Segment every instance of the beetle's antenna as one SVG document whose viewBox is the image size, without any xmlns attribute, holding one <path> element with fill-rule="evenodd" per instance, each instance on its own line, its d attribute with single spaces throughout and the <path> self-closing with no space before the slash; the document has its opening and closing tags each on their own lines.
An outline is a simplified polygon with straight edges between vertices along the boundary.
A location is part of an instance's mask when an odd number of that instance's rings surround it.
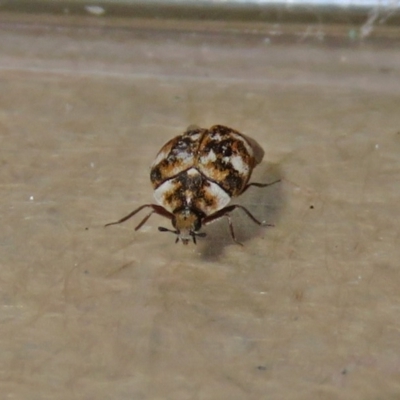
<svg viewBox="0 0 400 400">
<path fill-rule="evenodd" d="M 158 227 L 158 230 L 161 232 L 168 232 L 176 234 L 177 236 L 175 243 L 177 243 L 179 240 L 179 233 L 177 230 L 173 230 L 163 227 Z M 204 232 L 192 232 L 189 234 L 191 234 L 194 244 L 196 244 L 196 236 L 199 237 L 206 237 L 206 233 Z"/>
<path fill-rule="evenodd" d="M 176 243 L 178 243 L 179 239 L 179 234 L 177 230 L 173 230 L 163 227 L 158 227 L 158 230 L 161 232 L 169 232 L 174 234 L 177 235 L 175 242 Z"/>
<path fill-rule="evenodd" d="M 198 237 L 205 237 L 208 235 L 204 232 L 198 232 L 200 233 L 195 232 L 194 235 Z"/>
<path fill-rule="evenodd" d="M 196 240 L 196 236 L 199 237 L 205 237 L 208 235 L 204 232 L 191 232 L 191 234 L 194 244 L 197 244 Z"/>
<path fill-rule="evenodd" d="M 178 231 L 169 229 L 164 227 L 158 227 L 158 230 L 161 232 L 172 232 L 170 233 L 178 234 Z"/>
</svg>

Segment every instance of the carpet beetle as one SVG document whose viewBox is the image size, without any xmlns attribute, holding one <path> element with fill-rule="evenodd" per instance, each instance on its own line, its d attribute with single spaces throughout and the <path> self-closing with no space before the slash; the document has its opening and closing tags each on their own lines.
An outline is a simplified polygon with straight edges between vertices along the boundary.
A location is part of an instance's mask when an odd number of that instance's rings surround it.
<svg viewBox="0 0 400 400">
<path fill-rule="evenodd" d="M 146 207 L 152 209 L 134 230 L 140 229 L 153 213 L 166 217 L 172 222 L 173 230 L 162 227 L 157 228 L 162 232 L 171 232 L 177 235 L 176 242 L 180 240 L 186 245 L 191 239 L 196 244 L 196 237 L 205 237 L 205 233 L 199 232 L 202 227 L 222 217 L 227 217 L 231 236 L 236 243 L 241 244 L 236 240 L 230 215 L 232 211 L 238 208 L 244 211 L 251 220 L 259 225 L 272 226 L 259 221 L 244 207 L 240 205 L 228 205 L 232 197 L 236 197 L 244 192 L 251 186 L 266 187 L 280 181 L 265 184 L 257 183 L 248 183 L 255 166 L 261 162 L 264 152 L 256 141 L 230 128 L 220 125 L 216 125 L 208 129 L 203 129 L 196 126 L 190 126 L 183 135 L 177 136 L 165 144 L 158 153 L 151 167 L 150 177 L 154 192 L 154 198 L 158 204 L 145 204 L 130 213 L 118 221 L 107 224 L 106 226 L 122 223 L 130 218 Z"/>
</svg>

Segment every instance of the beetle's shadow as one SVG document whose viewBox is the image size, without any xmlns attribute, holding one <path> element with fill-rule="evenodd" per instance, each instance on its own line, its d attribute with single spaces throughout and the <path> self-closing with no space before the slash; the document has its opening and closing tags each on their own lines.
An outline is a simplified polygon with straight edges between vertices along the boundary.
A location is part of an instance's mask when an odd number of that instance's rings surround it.
<svg viewBox="0 0 400 400">
<path fill-rule="evenodd" d="M 237 198 L 232 199 L 231 204 L 239 204 L 245 207 L 259 220 L 271 224 L 277 225 L 284 203 L 283 198 L 282 181 L 267 187 L 251 187 L 242 195 Z M 225 216 L 211 224 L 204 227 L 202 231 L 208 233 L 205 239 L 199 239 L 203 242 L 201 254 L 202 258 L 209 260 L 215 260 L 220 256 L 226 246 L 235 244 L 230 234 L 228 220 Z M 262 233 L 263 237 L 267 238 L 269 229 L 275 229 L 272 227 L 264 226 L 260 226 L 253 222 L 241 209 L 237 209 L 230 214 L 236 238 L 245 247 L 247 242 L 253 238 L 258 236 Z M 273 182 L 283 178 L 279 165 L 264 162 L 256 168 L 249 182 L 266 183 Z"/>
</svg>

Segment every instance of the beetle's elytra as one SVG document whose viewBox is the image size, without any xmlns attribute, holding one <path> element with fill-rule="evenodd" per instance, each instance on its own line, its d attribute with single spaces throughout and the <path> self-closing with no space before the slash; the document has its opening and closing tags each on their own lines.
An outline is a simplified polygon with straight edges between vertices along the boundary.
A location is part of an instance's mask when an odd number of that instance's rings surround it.
<svg viewBox="0 0 400 400">
<path fill-rule="evenodd" d="M 264 152 L 256 141 L 230 128 L 220 125 L 216 125 L 208 129 L 203 129 L 196 126 L 190 126 L 183 134 L 172 139 L 163 146 L 156 157 L 151 167 L 150 177 L 154 190 L 154 196 L 157 204 L 145 204 L 130 213 L 118 221 L 107 224 L 107 226 L 124 222 L 146 207 L 152 209 L 134 230 L 140 229 L 154 212 L 169 219 L 174 229 L 158 228 L 162 232 L 168 231 L 177 235 L 176 242 L 180 240 L 186 245 L 191 239 L 196 244 L 196 237 L 204 237 L 205 233 L 200 232 L 201 227 L 222 217 L 227 217 L 232 238 L 237 244 L 230 215 L 232 211 L 238 208 L 244 211 L 251 220 L 259 225 L 272 226 L 259 221 L 244 207 L 239 205 L 228 205 L 232 197 L 236 197 L 244 192 L 251 186 L 266 187 L 280 181 L 265 184 L 257 183 L 248 183 L 255 166 L 261 162 Z"/>
</svg>

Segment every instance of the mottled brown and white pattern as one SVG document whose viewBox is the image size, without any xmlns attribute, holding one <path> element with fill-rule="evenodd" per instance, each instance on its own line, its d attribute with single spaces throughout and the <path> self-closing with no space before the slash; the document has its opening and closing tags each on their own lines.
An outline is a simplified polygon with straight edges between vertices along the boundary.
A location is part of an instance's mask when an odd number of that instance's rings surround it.
<svg viewBox="0 0 400 400">
<path fill-rule="evenodd" d="M 206 236 L 199 232 L 202 226 L 214 221 L 224 216 L 228 218 L 231 236 L 236 241 L 229 213 L 237 208 L 242 209 L 256 224 L 263 225 L 245 208 L 238 205 L 227 206 L 231 198 L 240 195 L 250 186 L 266 187 L 271 184 L 248 183 L 254 167 L 262 161 L 264 153 L 259 144 L 254 140 L 230 128 L 220 125 L 216 125 L 207 130 L 194 126 L 190 126 L 183 135 L 177 136 L 165 144 L 158 153 L 151 167 L 150 177 L 154 190 L 154 197 L 158 204 L 145 204 L 117 222 L 106 225 L 122 223 L 144 208 L 151 208 L 150 212 L 135 229 L 139 229 L 154 212 L 171 220 L 174 230 L 159 227 L 159 231 L 169 231 L 174 233 L 185 245 L 192 239 L 196 244 L 196 236 Z"/>
</svg>

